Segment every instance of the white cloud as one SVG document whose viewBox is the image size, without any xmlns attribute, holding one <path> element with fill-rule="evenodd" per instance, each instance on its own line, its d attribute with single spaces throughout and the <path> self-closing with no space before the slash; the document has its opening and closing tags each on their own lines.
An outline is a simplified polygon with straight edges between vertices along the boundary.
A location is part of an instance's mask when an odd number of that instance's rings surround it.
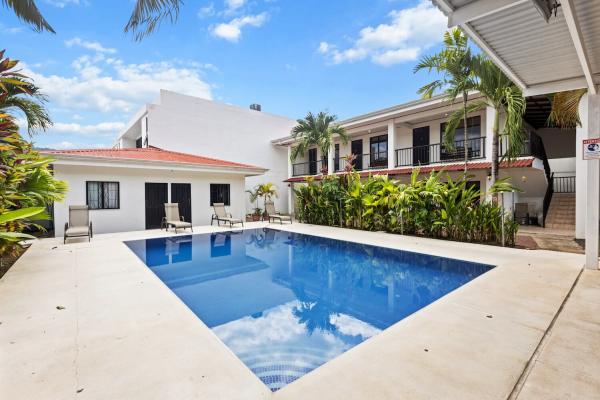
<svg viewBox="0 0 600 400">
<path fill-rule="evenodd" d="M 79 110 L 89 110 L 106 113 L 115 112 L 129 114 L 157 96 L 161 88 L 208 99 L 212 99 L 211 86 L 201 78 L 202 70 L 194 63 L 187 65 L 180 61 L 166 61 L 135 64 L 127 64 L 117 58 L 106 58 L 101 53 L 94 56 L 83 56 L 75 60 L 72 65 L 76 73 L 72 76 L 52 75 L 45 75 L 34 71 L 25 66 L 24 71 L 49 97 L 50 103 L 53 107 L 69 110 L 74 114 Z"/>
<path fill-rule="evenodd" d="M 87 1 L 73 0 L 44 0 L 44 2 L 51 5 L 59 8 L 63 8 L 67 6 L 68 5 L 78 5 L 86 3 L 87 5 Z"/>
<path fill-rule="evenodd" d="M 246 0 L 225 0 L 225 3 L 228 10 L 236 10 L 243 6 L 246 2 Z"/>
<path fill-rule="evenodd" d="M 326 42 L 321 42 L 317 51 L 327 57 L 332 64 L 360 61 L 368 58 L 374 63 L 385 66 L 417 59 L 422 51 L 441 41 L 443 34 L 446 29 L 446 18 L 429 0 L 421 0 L 415 7 L 393 11 L 389 14 L 390 22 L 373 27 L 365 27 L 359 33 L 358 38 L 354 40 L 351 47 L 344 49 L 340 49 L 336 46 Z"/>
<path fill-rule="evenodd" d="M 246 26 L 260 27 L 268 20 L 268 13 L 264 12 L 256 15 L 248 15 L 236 18 L 226 23 L 221 23 L 212 27 L 212 31 L 213 35 L 232 42 L 238 42 L 242 34 L 242 28 Z"/>
<path fill-rule="evenodd" d="M 82 136 L 97 137 L 101 136 L 108 137 L 115 137 L 119 132 L 125 128 L 125 124 L 122 122 L 104 122 L 96 124 L 84 125 L 77 123 L 66 123 L 56 122 L 52 127 L 52 133 L 60 133 L 73 134 Z"/>
<path fill-rule="evenodd" d="M 82 39 L 78 37 L 73 38 L 65 41 L 65 45 L 70 48 L 75 46 L 84 48 L 90 50 L 92 50 L 99 53 L 112 54 L 116 53 L 116 49 L 112 48 L 107 48 L 98 42 L 88 41 Z"/>
<path fill-rule="evenodd" d="M 60 141 L 62 142 L 53 143 L 47 144 L 49 145 L 43 146 L 52 149 L 58 150 L 71 149 L 76 147 L 77 146 L 73 143 L 69 141 Z"/>
<path fill-rule="evenodd" d="M 22 27 L 13 27 L 7 26 L 4 24 L 0 23 L 0 33 L 5 34 L 12 35 L 20 33 L 25 29 Z"/>
<path fill-rule="evenodd" d="M 210 17 L 214 15 L 215 15 L 215 10 L 214 5 L 215 4 L 212 3 L 200 8 L 197 15 L 201 19 Z"/>
</svg>

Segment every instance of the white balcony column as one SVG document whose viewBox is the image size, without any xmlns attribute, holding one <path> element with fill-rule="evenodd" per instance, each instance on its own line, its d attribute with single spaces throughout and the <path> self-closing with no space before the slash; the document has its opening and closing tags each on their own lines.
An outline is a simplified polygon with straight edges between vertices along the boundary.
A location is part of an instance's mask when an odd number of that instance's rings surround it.
<svg viewBox="0 0 600 400">
<path fill-rule="evenodd" d="M 388 151 L 388 169 L 395 169 L 395 161 L 396 155 L 395 157 L 396 141 L 396 127 L 394 121 L 390 120 L 388 123 L 388 141 L 387 145 Z"/>
<path fill-rule="evenodd" d="M 584 95 L 579 104 L 579 113 L 581 124 L 576 127 L 576 144 L 575 148 L 576 154 L 575 158 L 576 168 L 576 194 L 576 207 L 575 212 L 576 216 L 575 239 L 585 239 L 586 227 L 586 214 L 587 192 L 587 173 L 588 161 L 583 160 L 583 148 L 582 141 L 588 138 L 588 108 L 587 95 Z"/>
<path fill-rule="evenodd" d="M 485 160 L 491 160 L 492 158 L 493 130 L 494 119 L 497 110 L 493 107 L 488 106 L 485 110 L 485 130 L 480 135 L 485 137 Z"/>
<path fill-rule="evenodd" d="M 288 198 L 288 212 L 293 215 L 294 209 L 294 202 L 293 183 L 289 183 Z M 288 169 L 287 174 L 288 178 L 291 178 L 293 174 L 293 165 L 291 159 L 292 146 L 288 146 L 287 149 L 287 159 Z"/>
<path fill-rule="evenodd" d="M 585 233 L 586 269 L 598 269 L 599 231 L 600 205 L 600 160 L 587 160 L 587 170 L 586 177 L 587 195 L 585 225 Z M 587 123 L 587 138 L 596 138 L 600 137 L 600 94 L 592 94 L 588 93 L 581 101 L 587 101 L 587 115 L 584 116 Z M 576 145 L 582 146 L 581 142 Z"/>
<path fill-rule="evenodd" d="M 335 146 L 333 142 L 332 142 L 329 148 L 327 156 L 327 171 L 328 175 L 333 175 L 334 173 L 334 164 Z"/>
</svg>

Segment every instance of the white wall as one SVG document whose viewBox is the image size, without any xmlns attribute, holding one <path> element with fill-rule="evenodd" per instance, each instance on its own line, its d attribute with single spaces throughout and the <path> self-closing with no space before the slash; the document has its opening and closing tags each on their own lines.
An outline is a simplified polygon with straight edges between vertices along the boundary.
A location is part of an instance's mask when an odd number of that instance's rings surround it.
<svg viewBox="0 0 600 400">
<path fill-rule="evenodd" d="M 160 104 L 152 104 L 148 106 L 148 142 L 150 146 L 248 164 L 269 169 L 263 176 L 246 178 L 246 187 L 251 188 L 259 183 L 272 182 L 278 187 L 279 198 L 275 200 L 276 208 L 287 213 L 288 185 L 282 181 L 288 178 L 287 164 L 287 149 L 272 145 L 269 141 L 288 136 L 296 121 L 292 119 L 257 111 L 166 91 L 161 91 Z M 254 207 L 248 200 L 248 196 L 244 195 L 247 210 L 251 211 Z"/>
<path fill-rule="evenodd" d="M 93 224 L 94 233 L 102 233 L 141 230 L 145 229 L 145 182 L 166 183 L 191 183 L 192 211 L 192 224 L 197 225 L 209 225 L 213 212 L 210 202 L 209 184 L 214 183 L 229 183 L 231 187 L 230 197 L 231 205 L 228 209 L 235 217 L 243 219 L 245 213 L 244 202 L 245 196 L 243 175 L 226 174 L 213 174 L 197 172 L 185 172 L 162 170 L 103 167 L 95 167 L 54 165 L 55 178 L 68 182 L 69 188 L 65 201 L 54 204 L 55 233 L 58 238 L 64 234 L 64 225 L 68 220 L 68 205 L 86 205 L 86 181 L 116 181 L 120 183 L 120 209 L 114 210 L 90 210 L 90 217 Z"/>
</svg>

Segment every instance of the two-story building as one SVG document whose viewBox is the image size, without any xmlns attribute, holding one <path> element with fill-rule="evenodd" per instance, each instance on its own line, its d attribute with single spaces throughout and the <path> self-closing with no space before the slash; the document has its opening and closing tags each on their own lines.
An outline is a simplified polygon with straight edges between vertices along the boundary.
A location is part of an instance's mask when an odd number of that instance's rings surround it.
<svg viewBox="0 0 600 400">
<path fill-rule="evenodd" d="M 443 145 L 443 135 L 449 114 L 460 107 L 460 103 L 450 104 L 442 95 L 433 98 L 413 101 L 340 121 L 340 125 L 346 129 L 349 139 L 345 144 L 337 137 L 328 154 L 323 154 L 315 147 L 294 161 L 288 160 L 288 182 L 290 186 L 303 184 L 308 176 L 313 176 L 318 180 L 325 174 L 342 173 L 347 163 L 348 155 L 352 155 L 352 166 L 363 176 L 374 174 L 386 174 L 401 181 L 407 181 L 414 169 L 418 168 L 422 176 L 431 172 L 443 170 L 455 179 L 464 173 L 465 157 L 464 143 L 466 139 L 468 160 L 468 174 L 473 184 L 485 191 L 490 187 L 492 144 L 492 131 L 495 108 L 489 107 L 468 116 L 466 133 L 462 122 L 455 132 L 455 146 L 451 150 Z M 513 184 L 523 192 L 505 195 L 505 207 L 511 212 L 518 208 L 527 212 L 529 219 L 523 222 L 543 225 L 545 221 L 560 229 L 574 229 L 574 201 L 572 218 L 557 219 L 548 214 L 553 193 L 556 203 L 561 196 L 574 197 L 575 183 L 575 135 L 574 130 L 564 131 L 546 126 L 551 103 L 544 97 L 528 98 L 528 114 L 524 117 L 527 136 L 521 155 L 515 160 L 502 162 L 499 177 L 510 177 Z M 295 143 L 291 135 L 271 142 L 277 146 L 288 147 L 288 155 Z M 507 139 L 500 139 L 500 154 L 506 153 Z M 481 94 L 475 93 L 470 96 L 469 101 L 482 100 Z M 294 207 L 293 191 L 290 191 L 289 208 Z M 552 153 L 547 152 L 544 142 L 551 143 Z"/>
</svg>

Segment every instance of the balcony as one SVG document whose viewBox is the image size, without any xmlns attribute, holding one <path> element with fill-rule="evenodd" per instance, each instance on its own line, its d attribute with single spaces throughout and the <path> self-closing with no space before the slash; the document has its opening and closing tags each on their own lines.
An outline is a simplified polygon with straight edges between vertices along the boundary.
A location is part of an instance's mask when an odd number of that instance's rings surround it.
<svg viewBox="0 0 600 400">
<path fill-rule="evenodd" d="M 388 152 L 378 152 L 376 153 L 371 153 L 359 155 L 355 157 L 352 163 L 355 171 L 360 171 L 376 169 L 388 169 Z M 347 157 L 342 157 L 337 160 L 334 160 L 335 172 L 339 172 L 344 170 L 347 164 Z"/>
<path fill-rule="evenodd" d="M 295 176 L 300 176 L 315 175 L 323 173 L 323 164 L 327 167 L 327 162 L 322 160 L 318 160 L 316 161 L 310 161 L 306 162 L 296 163 L 292 165 L 292 176 L 297 177 Z"/>
<path fill-rule="evenodd" d="M 465 140 L 455 141 L 453 149 L 449 149 L 441 143 L 399 149 L 395 151 L 395 166 L 400 167 L 426 165 L 464 161 L 465 157 Z M 485 158 L 485 137 L 467 139 L 468 159 L 472 160 Z"/>
</svg>

